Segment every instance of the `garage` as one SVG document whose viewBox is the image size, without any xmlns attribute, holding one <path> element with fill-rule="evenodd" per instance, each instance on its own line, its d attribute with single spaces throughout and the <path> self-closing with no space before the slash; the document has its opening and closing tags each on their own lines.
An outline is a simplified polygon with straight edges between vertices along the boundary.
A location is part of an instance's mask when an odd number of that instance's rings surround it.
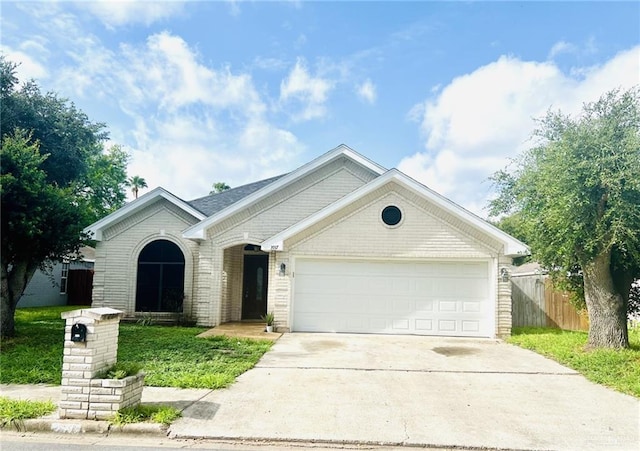
<svg viewBox="0 0 640 451">
<path fill-rule="evenodd" d="M 403 261 L 297 258 L 295 265 L 293 308 L 293 330 L 311 332 L 335 332 L 490 337 L 493 333 L 495 305 L 492 299 L 489 281 L 489 260 L 467 261 Z"/>
</svg>

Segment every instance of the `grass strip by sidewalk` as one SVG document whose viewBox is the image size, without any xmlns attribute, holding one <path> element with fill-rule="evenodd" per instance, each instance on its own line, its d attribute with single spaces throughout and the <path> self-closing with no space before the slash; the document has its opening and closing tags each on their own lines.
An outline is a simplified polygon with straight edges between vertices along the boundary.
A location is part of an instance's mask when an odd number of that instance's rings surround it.
<svg viewBox="0 0 640 451">
<path fill-rule="evenodd" d="M 184 388 L 222 388 L 232 384 L 236 377 L 254 366 L 260 358 L 272 345 L 271 341 L 242 339 L 219 336 L 203 339 L 195 337 L 205 328 L 185 327 L 149 326 L 120 323 L 118 363 L 139 364 L 146 374 L 145 386 L 168 386 Z M 18 309 L 16 313 L 17 338 L 3 340 L 0 358 L 0 383 L 32 384 L 39 383 L 60 384 L 63 351 L 64 321 L 60 317 L 61 312 L 81 308 L 66 306 L 62 307 L 30 308 Z"/>
<path fill-rule="evenodd" d="M 36 418 L 46 415 L 54 411 L 56 407 L 52 401 L 42 401 L 20 400 L 12 399 L 5 397 L 0 397 L 0 427 L 3 428 L 12 425 L 20 430 L 20 423 L 22 420 Z"/>
<path fill-rule="evenodd" d="M 172 422 L 181 417 L 181 411 L 175 408 L 170 406 L 139 405 L 138 406 L 125 408 L 117 412 L 111 423 L 118 426 L 142 422 L 148 422 L 157 423 L 165 425 L 170 425 Z"/>
<path fill-rule="evenodd" d="M 533 351 L 550 358 L 579 372 L 591 381 L 640 398 L 640 327 L 629 330 L 630 349 L 621 350 L 599 349 L 586 350 L 585 346 L 587 342 L 587 332 L 577 331 L 567 331 L 549 328 L 514 328 L 508 342 Z"/>
</svg>

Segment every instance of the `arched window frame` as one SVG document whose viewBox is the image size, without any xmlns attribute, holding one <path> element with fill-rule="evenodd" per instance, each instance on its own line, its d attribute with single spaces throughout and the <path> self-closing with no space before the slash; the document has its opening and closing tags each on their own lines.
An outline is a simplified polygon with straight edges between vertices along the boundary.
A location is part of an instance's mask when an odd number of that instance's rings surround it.
<svg viewBox="0 0 640 451">
<path fill-rule="evenodd" d="M 153 312 L 183 312 L 183 303 L 185 295 L 186 267 L 186 256 L 184 251 L 177 243 L 163 237 L 157 237 L 142 244 L 135 261 L 136 274 L 135 291 L 135 311 L 140 312 L 146 311 Z M 153 251 L 153 246 L 157 246 L 164 242 L 165 248 L 155 249 L 162 255 L 155 257 L 144 254 Z M 173 253 L 175 258 L 164 260 L 163 253 Z M 149 283 L 145 283 L 151 278 L 158 277 Z"/>
</svg>

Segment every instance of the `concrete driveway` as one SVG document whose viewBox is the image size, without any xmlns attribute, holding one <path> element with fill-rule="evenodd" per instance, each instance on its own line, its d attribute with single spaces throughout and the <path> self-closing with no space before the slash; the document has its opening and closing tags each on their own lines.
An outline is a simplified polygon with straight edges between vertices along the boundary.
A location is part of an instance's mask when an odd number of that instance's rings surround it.
<svg viewBox="0 0 640 451">
<path fill-rule="evenodd" d="M 508 449 L 599 450 L 637 450 L 640 442 L 640 400 L 590 383 L 574 371 L 531 352 L 497 341 L 405 336 L 294 333 L 284 335 L 253 369 L 244 374 L 228 389 L 212 392 L 184 411 L 182 419 L 172 425 L 170 432 L 173 437 L 193 437 L 289 440 L 397 445 L 419 445 Z"/>
</svg>

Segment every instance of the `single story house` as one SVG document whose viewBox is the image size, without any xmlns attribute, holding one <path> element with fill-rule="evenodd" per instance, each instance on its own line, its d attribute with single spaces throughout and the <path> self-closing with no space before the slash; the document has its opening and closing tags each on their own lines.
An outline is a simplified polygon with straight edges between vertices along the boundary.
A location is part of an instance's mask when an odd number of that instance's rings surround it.
<svg viewBox="0 0 640 451">
<path fill-rule="evenodd" d="M 277 331 L 341 332 L 489 337 L 508 336 L 511 329 L 511 285 L 505 273 L 513 258 L 529 252 L 526 245 L 394 168 L 389 171 L 343 144 L 290 173 L 186 202 L 161 188 L 154 189 L 87 228 L 97 242 L 92 305 L 117 308 L 134 317 L 142 312 L 180 313 L 202 326 L 215 326 L 225 322 L 258 319 L 267 312 L 274 312 Z"/>
<path fill-rule="evenodd" d="M 91 305 L 91 282 L 95 258 L 95 252 L 92 247 L 84 246 L 80 248 L 80 256 L 67 258 L 61 261 L 52 262 L 50 268 L 37 270 L 27 285 L 17 304 L 17 308 L 51 306 L 78 305 Z"/>
</svg>

